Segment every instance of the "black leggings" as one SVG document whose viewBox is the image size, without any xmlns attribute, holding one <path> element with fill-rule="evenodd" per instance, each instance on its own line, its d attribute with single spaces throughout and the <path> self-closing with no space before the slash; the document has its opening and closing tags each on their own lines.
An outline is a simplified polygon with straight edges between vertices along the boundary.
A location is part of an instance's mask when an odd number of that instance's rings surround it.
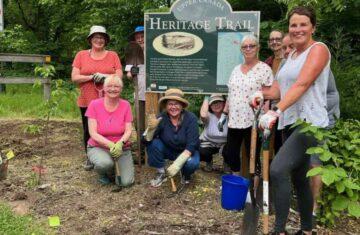
<svg viewBox="0 0 360 235">
<path fill-rule="evenodd" d="M 81 115 L 82 119 L 83 131 L 83 139 L 84 143 L 85 153 L 87 153 L 87 143 L 90 138 L 89 130 L 88 125 L 88 119 L 85 115 L 87 108 L 88 107 L 80 107 Z"/>
<path fill-rule="evenodd" d="M 310 163 L 310 156 L 305 153 L 308 148 L 318 145 L 315 138 L 311 136 L 307 136 L 299 132 L 300 128 L 295 128 L 297 129 L 285 130 L 284 134 L 287 138 L 286 140 L 273 160 L 270 167 L 270 175 L 272 182 L 272 188 L 274 197 L 276 218 L 275 223 L 275 232 L 284 232 L 290 206 L 291 188 L 290 176 L 296 190 L 298 207 L 300 213 L 301 223 L 301 229 L 304 231 L 312 231 L 312 218 L 313 200 L 310 188 L 309 180 L 306 176 Z"/>
<path fill-rule="evenodd" d="M 219 153 L 220 148 L 216 147 L 200 147 L 199 150 L 200 157 L 200 161 L 204 161 L 210 163 L 213 159 L 213 155 Z"/>
<path fill-rule="evenodd" d="M 228 128 L 227 143 L 227 147 L 224 151 L 224 155 L 225 161 L 230 167 L 233 172 L 239 172 L 241 168 L 240 152 L 241 148 L 241 144 L 244 138 L 248 159 L 250 156 L 251 132 L 252 127 L 251 127 L 244 129 L 238 129 Z M 257 140 L 256 151 L 256 170 L 255 174 L 260 175 L 261 170 L 260 157 L 260 153 L 261 143 L 258 136 Z"/>
</svg>

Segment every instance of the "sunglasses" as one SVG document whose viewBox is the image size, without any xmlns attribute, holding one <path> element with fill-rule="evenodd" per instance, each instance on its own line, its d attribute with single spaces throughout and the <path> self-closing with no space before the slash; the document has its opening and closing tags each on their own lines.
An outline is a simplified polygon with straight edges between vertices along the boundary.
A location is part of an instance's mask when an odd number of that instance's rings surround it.
<svg viewBox="0 0 360 235">
<path fill-rule="evenodd" d="M 242 50 L 251 49 L 253 49 L 257 47 L 257 45 L 251 44 L 250 45 L 246 45 L 242 46 L 241 47 Z"/>
</svg>

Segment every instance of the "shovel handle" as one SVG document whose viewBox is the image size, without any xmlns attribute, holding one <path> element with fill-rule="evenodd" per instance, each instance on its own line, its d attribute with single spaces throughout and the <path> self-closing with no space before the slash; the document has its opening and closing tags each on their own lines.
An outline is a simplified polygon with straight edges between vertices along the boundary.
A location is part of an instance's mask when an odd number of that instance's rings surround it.
<svg viewBox="0 0 360 235">
<path fill-rule="evenodd" d="M 249 168 L 250 174 L 254 174 L 255 172 L 255 168 L 256 154 L 256 150 L 257 132 L 256 127 L 254 127 L 252 128 L 251 137 L 250 155 L 250 166 Z"/>
<path fill-rule="evenodd" d="M 120 168 L 118 162 L 117 163 L 117 159 L 114 158 L 113 160 L 115 165 L 115 175 L 117 176 L 121 176 Z"/>
<path fill-rule="evenodd" d="M 171 190 L 172 192 L 176 192 L 177 190 L 177 188 L 174 180 L 173 177 L 170 177 L 171 186 Z"/>
</svg>

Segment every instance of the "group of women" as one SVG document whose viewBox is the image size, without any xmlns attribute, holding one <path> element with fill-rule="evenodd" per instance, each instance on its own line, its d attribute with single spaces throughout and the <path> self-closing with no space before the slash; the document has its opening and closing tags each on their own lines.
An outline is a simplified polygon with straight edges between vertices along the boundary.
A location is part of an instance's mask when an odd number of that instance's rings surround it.
<svg viewBox="0 0 360 235">
<path fill-rule="evenodd" d="M 143 142 L 147 145 L 148 164 L 158 170 L 150 185 L 155 187 L 160 186 L 167 178 L 181 172 L 183 182 L 188 183 L 192 175 L 199 166 L 200 158 L 211 163 L 211 155 L 223 148 L 226 141 L 226 148 L 222 152 L 234 175 L 238 175 L 240 170 L 240 144 L 244 138 L 249 151 L 251 129 L 254 117 L 250 103 L 256 106 L 258 99 L 269 98 L 280 99 L 276 106 L 262 115 L 259 121 L 259 129 L 270 129 L 278 121 L 278 127 L 286 135 L 286 140 L 272 161 L 270 173 L 275 204 L 276 219 L 273 234 L 287 234 L 285 227 L 290 206 L 291 186 L 291 178 L 296 190 L 301 222 L 301 229 L 297 234 L 312 234 L 312 197 L 306 173 L 310 167 L 309 158 L 305 153 L 308 148 L 317 145 L 315 138 L 300 133 L 299 128 L 289 128 L 299 118 L 319 127 L 327 127 L 329 122 L 326 107 L 326 91 L 330 69 L 330 53 L 326 45 L 313 39 L 316 23 L 316 18 L 313 9 L 306 7 L 295 7 L 288 14 L 289 35 L 294 45 L 294 49 L 285 61 L 274 80 L 271 69 L 258 59 L 259 44 L 257 38 L 251 35 L 245 36 L 241 42 L 240 49 L 244 57 L 244 62 L 233 69 L 228 84 L 229 91 L 227 101 L 216 95 L 205 99 L 200 115 L 205 123 L 206 132 L 199 138 L 197 117 L 192 113 L 185 110 L 189 103 L 180 89 L 168 89 L 158 103 L 164 111 L 157 116 L 148 115 L 147 129 L 143 136 Z M 88 157 L 102 177 L 102 182 L 107 182 L 106 175 L 114 165 L 114 153 L 118 153 L 119 145 L 122 149 L 115 161 L 120 161 L 123 168 L 121 173 L 132 170 L 132 174 L 124 175 L 124 186 L 134 182 L 131 155 L 128 150 L 128 140 L 130 135 L 132 118 L 129 103 L 119 97 L 123 85 L 121 81 L 121 64 L 116 53 L 104 49 L 110 38 L 102 27 L 94 25 L 88 37 L 92 49 L 79 52 L 74 60 L 72 78 L 80 87 L 81 94 L 78 100 L 78 104 L 82 112 L 84 132 L 89 128 L 90 139 L 84 134 Z M 227 137 L 225 142 L 219 142 L 210 135 L 214 133 Z M 165 159 L 173 160 L 172 164 L 165 170 Z M 202 147 L 210 147 L 211 151 L 205 152 Z M 98 85 L 106 77 L 103 87 Z M 214 145 L 207 142 L 219 143 Z"/>
</svg>

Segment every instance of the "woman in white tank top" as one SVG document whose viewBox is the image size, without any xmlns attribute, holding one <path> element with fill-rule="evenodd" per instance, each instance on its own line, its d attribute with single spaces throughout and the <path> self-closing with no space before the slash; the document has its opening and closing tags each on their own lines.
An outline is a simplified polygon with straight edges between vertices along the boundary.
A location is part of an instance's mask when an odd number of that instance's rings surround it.
<svg viewBox="0 0 360 235">
<path fill-rule="evenodd" d="M 260 129 L 271 129 L 279 118 L 279 129 L 283 129 L 286 136 L 286 140 L 272 162 L 270 170 L 270 174 L 273 185 L 274 197 L 276 212 L 275 231 L 271 234 L 277 234 L 282 235 L 287 234 L 285 227 L 290 206 L 291 187 L 290 178 L 291 178 L 297 193 L 298 204 L 301 220 L 301 229 L 295 234 L 312 234 L 312 196 L 308 178 L 305 176 L 309 168 L 309 156 L 305 154 L 306 150 L 310 147 L 318 145 L 313 137 L 306 136 L 300 133 L 298 128 L 292 129 L 287 129 L 300 118 L 312 123 L 314 126 L 325 127 L 328 125 L 328 117 L 326 109 L 326 90 L 330 69 L 330 54 L 326 45 L 315 41 L 312 37 L 315 31 L 316 19 L 315 13 L 313 9 L 306 7 L 296 7 L 290 11 L 288 19 L 289 27 L 289 34 L 295 46 L 295 50 L 289 55 L 284 65 L 279 72 L 277 78 L 270 90 L 263 90 L 263 97 L 271 99 L 276 99 L 281 95 L 281 100 L 275 107 L 260 118 L 259 125 Z"/>
</svg>

